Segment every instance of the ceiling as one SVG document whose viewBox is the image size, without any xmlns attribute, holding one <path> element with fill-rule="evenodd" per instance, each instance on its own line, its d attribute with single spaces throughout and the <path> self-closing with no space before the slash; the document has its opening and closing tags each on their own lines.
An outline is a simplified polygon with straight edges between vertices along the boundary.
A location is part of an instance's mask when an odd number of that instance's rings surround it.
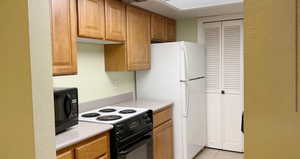
<svg viewBox="0 0 300 159">
<path fill-rule="evenodd" d="M 189 18 L 203 17 L 210 16 L 214 16 L 227 14 L 242 13 L 243 11 L 243 0 L 148 0 L 144 2 L 136 2 L 132 4 L 163 15 L 169 17 L 178 19 Z"/>
</svg>

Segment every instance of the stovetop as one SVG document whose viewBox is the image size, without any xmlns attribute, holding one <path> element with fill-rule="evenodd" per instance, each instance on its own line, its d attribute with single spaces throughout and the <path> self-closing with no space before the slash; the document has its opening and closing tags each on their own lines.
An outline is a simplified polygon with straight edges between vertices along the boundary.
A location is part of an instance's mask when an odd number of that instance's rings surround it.
<svg viewBox="0 0 300 159">
<path fill-rule="evenodd" d="M 93 122 L 97 123 L 112 124 L 118 123 L 125 120 L 143 113 L 147 112 L 150 109 L 140 108 L 125 107 L 109 106 L 105 106 L 107 107 L 102 107 L 98 109 L 93 110 L 82 113 L 79 114 L 79 121 Z"/>
</svg>

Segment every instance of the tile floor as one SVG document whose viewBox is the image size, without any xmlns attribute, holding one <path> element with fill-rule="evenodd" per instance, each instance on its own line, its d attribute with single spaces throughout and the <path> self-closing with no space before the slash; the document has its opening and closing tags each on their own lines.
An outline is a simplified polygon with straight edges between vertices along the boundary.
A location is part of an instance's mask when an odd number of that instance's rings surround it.
<svg viewBox="0 0 300 159">
<path fill-rule="evenodd" d="M 206 149 L 198 155 L 195 159 L 243 159 L 243 154 L 241 153 L 237 153 L 225 151 L 218 150 L 212 149 Z"/>
</svg>

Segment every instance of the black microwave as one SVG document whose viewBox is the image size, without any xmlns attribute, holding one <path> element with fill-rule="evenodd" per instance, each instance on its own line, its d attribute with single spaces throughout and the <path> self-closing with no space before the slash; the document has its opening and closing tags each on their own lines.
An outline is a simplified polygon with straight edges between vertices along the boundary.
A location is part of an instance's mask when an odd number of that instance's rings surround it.
<svg viewBox="0 0 300 159">
<path fill-rule="evenodd" d="M 78 89 L 76 88 L 54 88 L 54 100 L 55 120 L 55 128 L 56 134 L 60 133 L 73 126 L 78 124 Z"/>
</svg>

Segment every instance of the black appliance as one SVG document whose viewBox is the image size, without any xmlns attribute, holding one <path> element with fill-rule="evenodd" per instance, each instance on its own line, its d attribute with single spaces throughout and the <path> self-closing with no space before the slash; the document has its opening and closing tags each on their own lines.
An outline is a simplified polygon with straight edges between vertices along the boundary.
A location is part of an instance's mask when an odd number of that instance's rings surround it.
<svg viewBox="0 0 300 159">
<path fill-rule="evenodd" d="M 54 91 L 54 100 L 55 120 L 55 128 L 56 134 L 57 134 L 73 126 L 78 124 L 78 92 L 77 88 L 55 88 Z"/>
<path fill-rule="evenodd" d="M 111 143 L 111 159 L 137 159 L 135 158 L 144 159 L 153 159 L 153 143 L 152 134 L 153 126 L 152 111 L 150 110 L 143 113 L 125 120 L 123 120 L 117 123 L 113 124 L 114 127 L 111 133 L 110 139 Z"/>
</svg>

